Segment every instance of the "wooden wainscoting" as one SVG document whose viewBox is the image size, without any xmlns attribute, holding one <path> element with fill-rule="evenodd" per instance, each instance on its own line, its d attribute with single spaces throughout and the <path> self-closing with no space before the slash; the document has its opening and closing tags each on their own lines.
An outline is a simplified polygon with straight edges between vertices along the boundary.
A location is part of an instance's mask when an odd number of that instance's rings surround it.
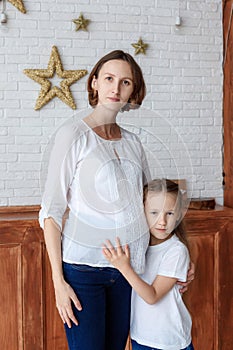
<svg viewBox="0 0 233 350">
<path fill-rule="evenodd" d="M 0 209 L 0 259 L 1 263 L 0 276 L 0 339 L 1 349 L 8 350 L 67 350 L 63 325 L 56 310 L 49 263 L 44 243 L 43 235 L 37 220 L 39 207 L 9 207 Z M 196 266 L 196 276 L 184 297 L 193 319 L 193 341 L 195 350 L 231 350 L 233 342 L 232 322 L 233 318 L 233 233 L 233 209 L 219 207 L 214 210 L 189 210 L 185 218 L 191 249 L 192 258 Z M 129 340 L 126 349 L 131 349 Z"/>
</svg>

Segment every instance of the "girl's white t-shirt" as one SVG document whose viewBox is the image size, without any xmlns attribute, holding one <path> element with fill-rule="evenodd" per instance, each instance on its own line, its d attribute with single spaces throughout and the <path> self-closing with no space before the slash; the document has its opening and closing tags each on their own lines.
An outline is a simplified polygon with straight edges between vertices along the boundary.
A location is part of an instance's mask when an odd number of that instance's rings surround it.
<svg viewBox="0 0 233 350">
<path fill-rule="evenodd" d="M 192 323 L 190 315 L 182 299 L 182 295 L 179 291 L 180 286 L 176 284 L 163 298 L 153 305 L 147 304 L 133 289 L 131 304 L 131 338 L 140 344 L 150 347 L 166 350 L 179 350 L 187 347 L 191 342 L 191 331 Z M 145 271 L 141 276 L 143 280 L 151 285 L 157 275 L 165 276 L 175 278 L 181 281 L 186 281 L 190 260 L 187 248 L 174 234 L 170 239 L 158 245 L 153 246 L 149 246 L 146 255 L 146 262 Z"/>
<path fill-rule="evenodd" d="M 62 249 L 63 261 L 70 263 L 83 264 L 94 266 L 111 266 L 102 253 L 102 246 L 106 239 L 110 239 L 114 244 L 116 237 L 120 237 L 122 244 L 129 243 L 131 251 L 131 263 L 137 272 L 143 272 L 145 263 L 145 253 L 148 246 L 149 236 L 143 205 L 143 186 L 150 178 L 148 166 L 144 150 L 138 136 L 121 127 L 121 139 L 115 141 L 103 139 L 94 132 L 82 119 L 61 127 L 56 135 L 50 158 L 47 177 L 39 217 L 40 226 L 44 229 L 44 219 L 52 217 L 59 226 L 62 232 Z M 69 216 L 62 228 L 63 216 L 68 206 Z"/>
</svg>

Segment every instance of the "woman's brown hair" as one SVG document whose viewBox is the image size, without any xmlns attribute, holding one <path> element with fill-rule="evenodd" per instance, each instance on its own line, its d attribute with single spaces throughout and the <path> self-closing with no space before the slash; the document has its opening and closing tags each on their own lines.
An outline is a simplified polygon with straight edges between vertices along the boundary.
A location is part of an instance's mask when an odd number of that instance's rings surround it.
<svg viewBox="0 0 233 350">
<path fill-rule="evenodd" d="M 89 103 L 92 107 L 96 107 L 98 103 L 98 93 L 92 87 L 92 81 L 94 77 L 97 78 L 100 70 L 105 63 L 111 60 L 122 60 L 128 62 L 131 68 L 132 73 L 133 77 L 133 85 L 134 89 L 130 99 L 127 104 L 123 107 L 122 111 L 127 110 L 139 108 L 146 94 L 146 89 L 144 80 L 143 75 L 141 69 L 134 59 L 131 55 L 121 50 L 115 50 L 102 57 L 96 64 L 93 68 L 89 76 L 87 84 Z"/>
<path fill-rule="evenodd" d="M 188 249 L 188 242 L 186 237 L 186 233 L 183 221 L 182 219 L 183 215 L 183 207 L 184 205 L 183 196 L 181 192 L 177 183 L 168 179 L 155 179 L 147 183 L 144 187 L 143 200 L 145 204 L 145 202 L 147 198 L 148 193 L 150 192 L 161 193 L 159 192 L 175 194 L 173 195 L 176 196 L 176 205 L 178 206 L 178 210 L 180 210 L 181 216 L 178 221 L 177 224 L 172 233 L 176 235 L 182 243 L 184 243 L 187 247 Z"/>
</svg>

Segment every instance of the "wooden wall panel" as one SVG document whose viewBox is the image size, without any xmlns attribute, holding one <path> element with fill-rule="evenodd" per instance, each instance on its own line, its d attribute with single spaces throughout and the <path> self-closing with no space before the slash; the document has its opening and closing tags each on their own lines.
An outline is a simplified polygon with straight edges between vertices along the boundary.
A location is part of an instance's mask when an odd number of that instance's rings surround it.
<svg viewBox="0 0 233 350">
<path fill-rule="evenodd" d="M 0 348 L 6 350 L 67 350 L 64 328 L 56 309 L 50 267 L 44 244 L 43 234 L 38 224 L 38 211 L 35 207 L 33 212 L 19 214 L 19 210 L 15 211 L 9 207 L 4 210 L 0 208 L 0 261 L 1 265 L 0 274 L 0 325 Z M 196 350 L 231 350 L 233 342 L 232 323 L 233 311 L 233 209 L 220 207 L 213 211 L 189 210 L 185 219 L 190 242 L 192 259 L 196 266 L 195 280 L 189 285 L 189 289 L 184 298 L 193 318 L 193 342 Z M 130 340 L 127 345 L 125 350 L 131 350 Z"/>
<path fill-rule="evenodd" d="M 46 329 L 45 344 L 45 350 L 68 350 L 68 346 L 65 340 L 65 336 L 64 327 L 62 322 L 58 314 L 56 307 L 54 291 L 51 275 L 51 270 L 49 262 L 48 256 L 46 253 L 45 258 L 45 287 L 44 291 L 46 308 L 45 315 L 45 325 Z M 53 320 L 53 322 L 50 321 Z"/>
<path fill-rule="evenodd" d="M 0 344 L 7 344 L 0 349 L 8 350 L 40 350 L 44 349 L 44 321 L 43 282 L 43 270 L 44 250 L 43 235 L 35 219 L 31 220 L 30 216 L 25 216 L 24 220 L 19 219 L 19 214 L 15 214 L 15 221 L 10 215 L 7 219 L 0 222 L 0 259 L 1 263 L 0 276 L 0 298 L 1 306 L 7 309 L 5 313 L 0 312 L 0 322 L 1 326 L 0 335 Z M 4 304 L 2 300 L 6 301 Z"/>
<path fill-rule="evenodd" d="M 22 249 L 22 258 L 23 280 L 24 306 L 24 350 L 44 350 L 44 327 L 43 320 L 44 316 L 43 309 L 44 304 L 43 287 L 43 275 L 42 271 L 43 267 L 43 252 L 44 248 L 42 243 L 39 241 L 33 241 L 34 236 L 32 232 L 27 232 Z"/>
<path fill-rule="evenodd" d="M 190 248 L 192 252 L 192 260 L 195 264 L 196 268 L 195 276 L 195 281 L 190 284 L 188 292 L 185 293 L 183 298 L 191 314 L 193 323 L 192 331 L 194 348 L 197 349 L 215 349 L 214 345 L 216 341 L 215 327 L 214 322 L 216 315 L 215 304 L 215 300 L 214 296 L 216 291 L 215 274 L 215 258 L 214 253 L 215 239 L 216 239 L 215 235 L 209 234 L 202 237 L 198 234 L 194 234 L 189 238 L 190 244 Z M 208 332 L 206 328 L 206 320 L 208 320 Z"/>
<path fill-rule="evenodd" d="M 225 184 L 224 189 L 224 205 L 229 207 L 233 207 L 233 140 L 233 16 L 232 12 L 233 6 L 233 0 L 223 0 L 223 37 L 224 41 L 223 66 L 224 79 L 223 86 L 223 114 L 224 136 L 224 180 Z"/>
<path fill-rule="evenodd" d="M 21 257 L 21 245 L 5 244 L 4 246 L 0 246 L 0 259 L 1 263 L 0 284 L 0 323 L 1 327 L 0 336 L 1 349 L 23 349 L 23 307 L 22 280 Z"/>
<path fill-rule="evenodd" d="M 224 349 L 229 350 L 233 348 L 233 337 L 232 333 L 233 323 L 233 217 L 229 222 L 225 222 L 225 224 L 220 233 L 220 238 L 218 254 L 219 254 L 219 274 L 218 278 L 219 282 L 219 303 L 218 308 L 219 312 L 218 319 L 218 326 L 219 342 L 218 347 L 220 350 Z"/>
</svg>

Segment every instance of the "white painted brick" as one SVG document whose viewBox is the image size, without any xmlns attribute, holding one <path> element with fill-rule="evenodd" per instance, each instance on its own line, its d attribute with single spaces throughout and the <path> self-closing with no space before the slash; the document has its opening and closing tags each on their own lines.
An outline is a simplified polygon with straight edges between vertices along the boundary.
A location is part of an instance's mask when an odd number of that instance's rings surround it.
<svg viewBox="0 0 233 350">
<path fill-rule="evenodd" d="M 157 0 L 157 6 L 160 8 L 171 8 L 169 9 L 173 8 L 177 9 L 178 6 L 177 2 L 176 2 L 172 0 Z"/>
<path fill-rule="evenodd" d="M 157 67 L 159 68 L 155 67 L 157 68 L 152 68 L 152 74 L 156 76 L 157 75 L 162 76 L 160 75 L 165 76 L 180 76 L 181 74 L 181 69 L 175 68 L 165 68 Z"/>
<path fill-rule="evenodd" d="M 191 68 L 193 69 L 188 69 L 184 68 L 182 72 L 182 75 L 185 77 L 189 76 L 190 77 L 206 77 L 211 76 L 211 69 L 197 69 Z"/>
<path fill-rule="evenodd" d="M 6 38 L 10 37 L 10 38 L 14 37 L 12 38 L 19 38 L 20 34 L 20 30 L 18 29 L 10 29 L 12 30 L 7 31 L 9 30 L 4 31 L 4 37 Z"/>
<path fill-rule="evenodd" d="M 24 1 L 25 6 L 27 10 L 29 13 L 34 12 L 32 11 L 39 12 L 41 9 L 41 3 L 36 1 L 31 1 L 32 0 L 28 1 Z M 19 15 L 23 16 L 23 14 L 17 12 L 17 15 Z M 53 2 L 53 0 L 50 0 L 50 2 Z"/>
<path fill-rule="evenodd" d="M 144 6 L 142 7 L 146 7 L 153 8 L 155 5 L 155 0 L 144 0 L 143 3 Z M 141 6 L 142 4 L 141 0 L 127 0 L 127 5 L 131 5 L 134 6 L 136 5 Z M 110 0 L 114 3 L 116 3 L 116 1 L 112 0 Z"/>
<path fill-rule="evenodd" d="M 6 184 L 9 189 L 22 189 L 26 188 L 31 189 L 29 188 L 34 188 L 38 187 L 38 181 L 34 180 L 22 180 L 24 181 L 16 180 L 8 180 L 10 181 L 6 181 Z"/>
<path fill-rule="evenodd" d="M 138 33 L 139 31 L 139 24 L 137 23 L 132 24 L 124 23 L 108 23 L 107 28 L 107 30 L 113 31 L 117 31 L 122 30 L 122 31 Z M 138 37 L 138 35 L 135 36 Z"/>
<path fill-rule="evenodd" d="M 216 12 L 218 9 L 218 4 L 216 3 L 209 3 L 202 1 L 189 1 L 188 4 L 188 9 L 192 11 L 192 10 L 197 11 L 195 10 L 199 10 L 205 13 L 208 12 Z"/>
<path fill-rule="evenodd" d="M 8 166 L 8 170 L 11 171 L 33 171 L 40 171 L 40 162 L 32 163 L 28 162 L 24 162 L 18 163 L 14 162 L 16 163 L 9 163 Z"/>
<path fill-rule="evenodd" d="M 6 151 L 6 145 L 0 145 L 0 153 L 5 153 Z"/>
<path fill-rule="evenodd" d="M 40 162 L 42 158 L 41 153 L 35 154 L 37 153 L 32 154 L 28 154 L 28 153 L 26 154 L 20 154 L 19 157 L 19 162 Z"/>
<path fill-rule="evenodd" d="M 19 156 L 21 156 L 23 154 L 28 153 L 32 155 L 30 156 L 34 156 L 34 153 L 40 153 L 41 147 L 40 145 L 10 145 L 7 147 L 8 153 L 15 153 L 19 152 Z"/>
<path fill-rule="evenodd" d="M 119 14 L 123 15 L 127 14 L 130 18 L 130 15 L 138 15 L 138 17 L 141 13 L 141 9 L 140 6 L 122 6 L 114 5 L 116 6 L 110 5 L 109 8 L 109 12 L 117 15 Z"/>
<path fill-rule="evenodd" d="M 40 192 L 37 186 L 36 188 L 32 189 L 33 188 L 29 188 L 19 189 L 15 188 L 14 190 L 14 194 L 16 197 L 25 196 L 23 197 L 30 196 L 40 196 Z"/>
<path fill-rule="evenodd" d="M 38 143 L 38 145 L 41 141 L 43 144 L 43 139 L 45 139 L 45 135 L 44 137 L 36 136 L 26 136 L 22 135 L 24 136 L 16 136 L 15 139 L 16 144 L 30 145 L 34 145 Z M 44 141 L 45 143 L 45 140 Z"/>
<path fill-rule="evenodd" d="M 173 43 L 174 42 L 170 43 L 170 50 L 172 51 L 176 51 L 180 52 L 182 51 L 191 53 L 194 52 L 198 52 L 199 50 L 199 45 L 195 44 Z"/>
<path fill-rule="evenodd" d="M 6 207 L 9 203 L 8 202 L 8 198 L 1 198 L 0 196 L 0 206 Z"/>
<path fill-rule="evenodd" d="M 31 197 L 32 194 L 29 195 L 16 197 L 16 193 L 14 196 L 15 197 L 10 197 L 8 200 L 8 205 L 13 206 L 22 205 L 22 203 L 27 203 L 27 205 L 39 205 L 37 204 L 41 202 L 41 196 L 36 197 L 36 196 Z M 5 203 L 4 205 L 6 205 Z"/>
<path fill-rule="evenodd" d="M 54 31 L 50 29 L 47 28 L 47 31 L 46 29 L 42 30 L 43 29 L 37 30 L 32 30 L 28 31 L 27 29 L 23 29 L 21 30 L 21 34 L 22 36 L 27 38 L 28 37 L 33 38 L 33 39 L 38 37 L 38 35 L 43 38 L 50 38 L 54 36 Z"/>
<path fill-rule="evenodd" d="M 129 23 L 135 24 L 133 23 L 146 24 L 144 23 L 148 24 L 148 18 L 146 17 L 148 16 L 132 16 L 134 15 L 129 16 L 129 15 L 124 13 L 116 16 L 115 21 L 117 23 Z M 148 27 L 148 25 L 147 24 L 147 29 Z M 112 20 L 111 22 L 113 22 Z M 141 28 L 142 30 L 142 27 Z"/>
<path fill-rule="evenodd" d="M 222 51 L 222 48 L 217 45 L 215 45 L 215 42 L 213 45 L 209 45 L 201 44 L 199 46 L 199 52 L 207 52 L 216 53 L 216 52 L 218 53 Z"/>
<path fill-rule="evenodd" d="M 167 93 L 151 93 L 151 95 L 150 95 L 153 100 L 156 101 L 170 101 L 171 99 L 171 95 Z"/>
<path fill-rule="evenodd" d="M 29 79 L 23 73 L 23 69 L 28 68 L 46 69 L 53 44 L 57 45 L 64 69 L 86 69 L 90 70 L 99 57 L 113 49 L 122 49 L 134 55 L 132 44 L 141 36 L 149 45 L 146 55 L 135 56 L 135 60 L 141 65 L 147 86 L 147 95 L 139 118 L 136 111 L 120 116 L 120 120 L 142 128 L 143 132 L 141 136 L 151 161 L 152 173 L 176 177 L 178 172 L 181 177 L 191 178 L 192 171 L 183 164 L 181 159 L 175 160 L 179 165 L 179 169 L 172 169 L 172 163 L 164 151 L 163 146 L 173 149 L 174 157 L 181 157 L 178 135 L 167 133 L 166 123 L 176 125 L 179 134 L 191 153 L 195 177 L 192 177 L 194 192 L 198 196 L 215 196 L 218 201 L 222 201 L 221 172 L 222 122 L 222 22 L 221 5 L 219 0 L 204 0 L 180 1 L 180 11 L 183 23 L 179 30 L 175 29 L 174 22 L 178 7 L 178 2 L 170 0 L 146 0 L 142 2 L 138 0 L 119 0 L 117 3 L 113 0 L 92 1 L 88 0 L 69 0 L 65 2 L 61 0 L 51 0 L 47 2 L 25 1 L 25 5 L 28 11 L 27 15 L 22 14 L 9 4 L 9 19 L 8 26 L 0 40 L 1 51 L 0 60 L 0 153 L 3 157 L 0 164 L 0 190 L 4 185 L 5 195 L 1 193 L 0 205 L 39 204 L 41 195 L 38 186 L 40 162 L 44 148 L 57 126 L 75 113 L 88 107 L 86 88 L 87 76 L 70 87 L 78 109 L 73 111 L 56 97 L 39 111 L 33 109 L 40 90 L 40 85 Z M 90 20 L 87 32 L 82 31 L 76 32 L 72 19 L 77 18 L 81 12 Z M 158 165 L 151 152 L 158 152 L 159 148 L 164 159 Z M 162 116 L 165 124 L 158 125 L 158 119 L 154 117 L 156 113 Z M 159 144 L 156 132 L 160 132 L 163 145 Z M 30 181 L 30 191 L 24 185 L 26 180 Z M 147 127 L 149 135 L 145 135 Z M 211 164 L 203 163 L 209 160 Z"/>
<path fill-rule="evenodd" d="M 3 162 L 7 163 L 10 162 L 8 163 L 14 162 L 16 161 L 18 157 L 17 154 L 11 154 L 3 153 L 5 154 L 0 153 L 0 162 L 5 163 Z"/>
<path fill-rule="evenodd" d="M 208 117 L 210 118 L 196 118 L 194 119 L 188 118 L 184 120 L 184 125 L 188 125 L 186 126 L 193 125 L 201 125 L 199 126 L 206 125 L 213 125 L 214 123 L 214 121 L 212 117 Z"/>
<path fill-rule="evenodd" d="M 13 189 L 5 190 L 7 189 L 0 189 L 0 198 L 3 197 L 9 198 L 13 197 L 14 191 L 13 193 Z"/>
</svg>

